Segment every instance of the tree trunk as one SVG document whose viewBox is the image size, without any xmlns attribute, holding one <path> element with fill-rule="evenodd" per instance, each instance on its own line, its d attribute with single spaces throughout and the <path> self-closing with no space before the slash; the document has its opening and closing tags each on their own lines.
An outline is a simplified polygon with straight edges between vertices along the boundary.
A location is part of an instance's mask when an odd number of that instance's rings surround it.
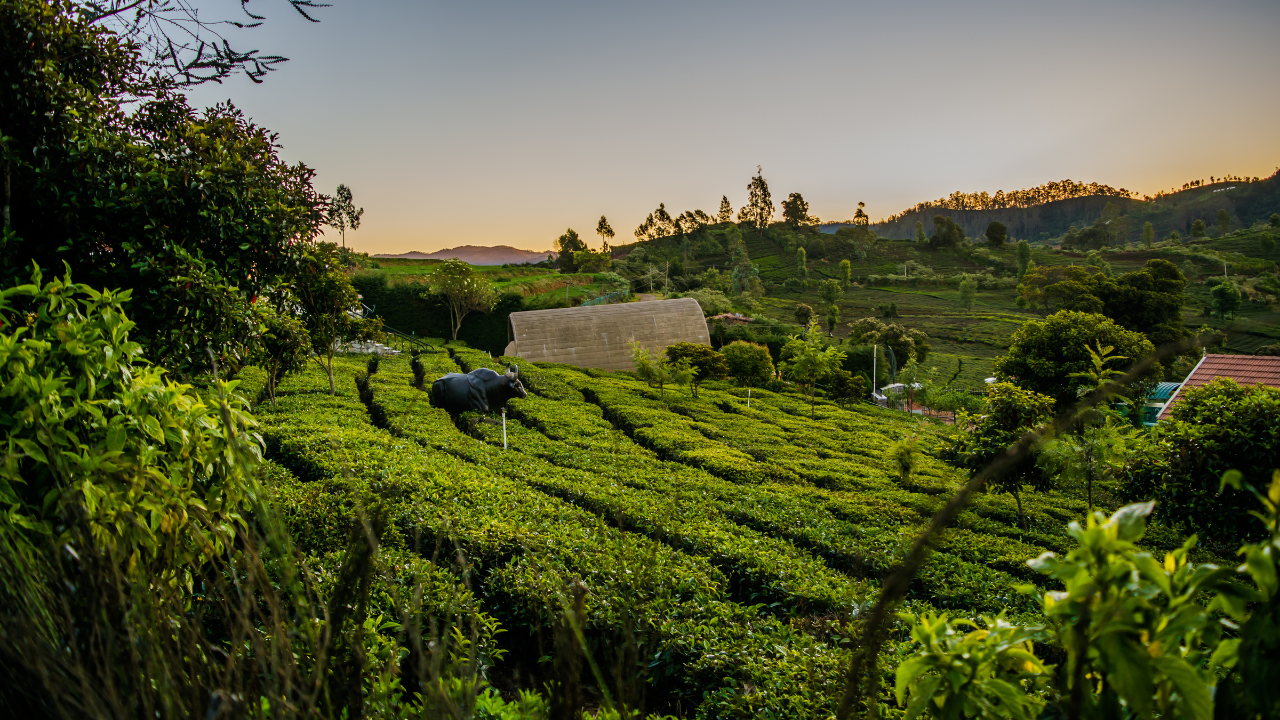
<svg viewBox="0 0 1280 720">
<path fill-rule="evenodd" d="M 329 381 L 331 395 L 336 395 L 336 389 L 333 372 L 333 360 L 334 352 L 331 346 L 328 355 L 326 369 Z"/>
</svg>

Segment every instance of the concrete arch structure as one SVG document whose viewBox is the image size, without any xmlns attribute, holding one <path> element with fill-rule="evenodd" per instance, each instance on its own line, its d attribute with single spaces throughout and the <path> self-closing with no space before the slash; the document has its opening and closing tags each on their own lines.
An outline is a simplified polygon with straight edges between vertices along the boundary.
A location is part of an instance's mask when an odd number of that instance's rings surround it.
<svg viewBox="0 0 1280 720">
<path fill-rule="evenodd" d="M 552 362 L 608 370 L 628 370 L 633 368 L 630 343 L 634 340 L 655 355 L 667 346 L 679 342 L 690 342 L 711 345 L 708 330 L 700 305 L 692 297 L 680 299 L 510 313 L 508 323 L 509 341 L 504 354 L 536 362 Z"/>
</svg>

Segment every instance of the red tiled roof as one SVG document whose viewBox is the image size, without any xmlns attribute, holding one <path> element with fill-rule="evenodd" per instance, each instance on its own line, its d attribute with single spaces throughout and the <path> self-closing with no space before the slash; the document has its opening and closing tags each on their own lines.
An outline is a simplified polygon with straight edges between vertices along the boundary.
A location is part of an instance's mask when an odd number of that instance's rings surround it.
<svg viewBox="0 0 1280 720">
<path fill-rule="evenodd" d="M 1244 386 L 1262 385 L 1280 389 L 1280 356 L 1215 355 L 1209 354 L 1204 356 L 1200 362 L 1166 404 L 1159 414 L 1159 420 L 1165 419 L 1173 406 L 1179 399 L 1184 389 L 1202 386 L 1218 378 L 1229 378 Z"/>
</svg>

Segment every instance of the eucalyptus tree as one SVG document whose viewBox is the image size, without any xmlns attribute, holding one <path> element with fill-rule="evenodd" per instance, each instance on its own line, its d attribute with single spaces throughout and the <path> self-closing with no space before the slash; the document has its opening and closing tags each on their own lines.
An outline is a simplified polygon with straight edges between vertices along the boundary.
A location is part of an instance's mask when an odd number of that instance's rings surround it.
<svg viewBox="0 0 1280 720">
<path fill-rule="evenodd" d="M 339 184 L 331 201 L 326 218 L 326 223 L 340 232 L 343 248 L 345 248 L 345 230 L 349 228 L 355 230 L 359 228 L 364 209 L 355 207 L 352 193 L 349 187 L 344 184 Z"/>
</svg>

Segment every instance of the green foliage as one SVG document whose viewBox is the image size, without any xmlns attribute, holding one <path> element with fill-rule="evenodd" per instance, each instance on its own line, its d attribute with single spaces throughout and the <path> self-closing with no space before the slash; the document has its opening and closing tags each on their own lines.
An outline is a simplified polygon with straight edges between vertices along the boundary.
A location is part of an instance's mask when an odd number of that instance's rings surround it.
<svg viewBox="0 0 1280 720">
<path fill-rule="evenodd" d="M 1148 249 L 1152 248 L 1154 240 L 1154 229 L 1152 223 L 1148 222 L 1144 222 L 1142 229 L 1142 233 L 1141 236 L 1143 245 Z"/>
<path fill-rule="evenodd" d="M 657 385 L 661 395 L 665 398 L 665 388 L 667 384 L 689 385 L 693 382 L 695 370 L 688 357 L 652 359 L 648 350 L 640 346 L 638 342 L 631 341 L 632 355 L 636 376 L 651 386 Z M 692 391 L 696 394 L 696 388 Z"/>
<path fill-rule="evenodd" d="M 717 215 L 717 219 L 719 223 L 728 223 L 732 221 L 733 217 L 733 209 L 726 196 L 722 196 Z"/>
<path fill-rule="evenodd" d="M 748 202 L 738 213 L 738 221 L 748 223 L 756 229 L 758 233 L 762 233 L 769 224 L 774 214 L 774 209 L 767 183 L 762 176 L 762 172 L 758 167 L 758 172 L 748 185 Z"/>
<path fill-rule="evenodd" d="M 1280 390 L 1263 387 L 1242 387 L 1226 378 L 1202 386 L 1183 390 L 1167 418 L 1157 425 L 1147 449 L 1124 464 L 1120 491 L 1125 499 L 1155 498 L 1157 520 L 1184 527 L 1189 531 L 1198 532 L 1214 546 L 1226 550 L 1242 541 L 1259 539 L 1260 528 L 1246 526 L 1240 521 L 1254 504 L 1250 494 L 1221 488 L 1219 480 L 1227 471 L 1237 471 L 1253 487 L 1265 487 L 1273 471 L 1280 467 Z"/>
<path fill-rule="evenodd" d="M 1078 398 L 1082 387 L 1089 387 L 1089 380 L 1078 374 L 1093 369 L 1090 347 L 1097 345 L 1111 346 L 1132 363 L 1150 354 L 1154 349 L 1151 343 L 1140 333 L 1125 329 L 1103 315 L 1062 310 L 1041 321 L 1032 321 L 1025 324 L 1014 333 L 1008 354 L 997 358 L 995 364 L 997 376 L 1004 382 L 1014 382 L 1020 387 L 1054 398 L 1060 410 L 1070 407 Z M 1162 369 L 1157 365 L 1120 393 L 1125 397 L 1144 398 Z"/>
<path fill-rule="evenodd" d="M 937 718 L 1008 718 L 1012 720 L 1035 720 L 1046 702 L 1034 692 L 1044 685 L 1044 676 L 1049 670 L 1033 653 L 1033 643 L 1040 635 L 1037 630 L 1013 626 L 1001 616 L 982 618 L 982 625 L 966 620 L 950 621 L 946 615 L 901 613 L 898 618 L 910 627 L 914 651 L 898 666 L 895 693 L 899 706 L 905 706 L 907 720 L 923 716 Z M 974 628 L 963 635 L 957 629 L 965 626 Z"/>
<path fill-rule="evenodd" d="M 800 193 L 791 193 L 786 200 L 781 203 L 784 221 L 793 227 L 798 228 L 818 224 L 819 220 L 809 215 L 809 204 L 805 201 Z"/>
<path fill-rule="evenodd" d="M 1227 234 L 1230 230 L 1232 222 L 1231 214 L 1226 209 L 1219 209 L 1216 215 L 1216 223 L 1218 227 L 1219 233 L 1223 235 Z"/>
<path fill-rule="evenodd" d="M 984 234 L 987 238 L 993 247 L 1002 247 L 1005 243 L 1008 237 L 1007 228 L 1004 224 L 997 221 L 991 221 L 988 225 Z"/>
<path fill-rule="evenodd" d="M 797 323 L 803 326 L 807 326 L 815 315 L 814 309 L 809 305 L 802 303 L 798 303 L 794 309 L 793 316 Z"/>
<path fill-rule="evenodd" d="M 1242 295 L 1238 286 L 1234 282 L 1228 281 L 1214 286 L 1210 292 L 1213 310 L 1217 312 L 1220 318 L 1225 319 L 1229 314 L 1233 317 L 1242 304 Z"/>
<path fill-rule="evenodd" d="M 795 251 L 796 272 L 796 276 L 803 278 L 808 276 L 808 272 L 806 251 L 804 247 L 797 247 Z"/>
<path fill-rule="evenodd" d="M 693 395 L 697 395 L 698 386 L 708 380 L 722 379 L 730 372 L 724 356 L 707 345 L 699 343 L 680 342 L 669 346 L 664 350 L 668 361 L 677 365 L 683 363 L 688 365 L 693 372 L 692 383 Z"/>
<path fill-rule="evenodd" d="M 366 319 L 356 314 L 361 310 L 359 296 L 345 272 L 329 263 L 331 259 L 318 254 L 308 264 L 293 290 L 303 311 L 303 318 L 312 353 L 326 370 L 330 380 L 330 394 L 336 392 L 333 370 L 333 359 L 340 342 L 375 338 L 380 332 L 381 323 L 376 319 Z"/>
<path fill-rule="evenodd" d="M 1013 627 L 987 620 L 987 630 L 960 635 L 946 618 L 903 616 L 911 625 L 915 648 L 898 670 L 900 699 L 910 690 L 913 697 L 908 710 L 936 717 L 982 716 L 1015 717 L 1047 701 L 1054 716 L 1090 718 L 1129 717 L 1177 717 L 1200 720 L 1221 717 L 1265 718 L 1280 710 L 1276 660 L 1280 656 L 1275 638 L 1280 626 L 1280 589 L 1277 556 L 1280 540 L 1280 472 L 1275 475 L 1265 495 L 1246 485 L 1239 474 L 1226 474 L 1222 483 L 1253 491 L 1264 510 L 1252 513 L 1264 523 L 1267 540 L 1239 548 L 1246 561 L 1235 572 L 1208 564 L 1195 565 L 1188 560 L 1194 536 L 1159 562 L 1139 546 L 1153 502 L 1124 506 L 1109 518 L 1092 512 L 1085 527 L 1074 521 L 1068 530 L 1079 545 L 1064 557 L 1048 551 L 1028 564 L 1059 583 L 1064 589 L 1043 594 L 1044 626 Z M 1056 667 L 1043 664 L 1029 641 L 1054 645 L 1064 658 Z M 1013 637 L 1022 642 L 1020 652 L 1004 665 L 994 661 Z M 1002 685 L 989 683 L 1003 671 L 1009 674 Z"/>
<path fill-rule="evenodd" d="M 775 378 L 775 368 L 768 348 L 764 345 L 738 340 L 723 347 L 721 351 L 725 358 L 728 374 L 741 384 L 748 386 L 760 386 Z"/>
<path fill-rule="evenodd" d="M 348 227 L 353 230 L 358 229 L 363 212 L 363 208 L 356 208 L 353 201 L 353 196 L 349 187 L 344 184 L 339 184 L 336 190 L 327 213 L 325 223 L 339 230 L 342 238 L 342 245 L 345 249 L 345 231 Z"/>
<path fill-rule="evenodd" d="M 431 277 L 432 289 L 443 296 L 449 309 L 451 319 L 452 339 L 457 341 L 457 333 L 465 317 L 472 312 L 486 313 L 492 310 L 496 302 L 496 297 L 488 281 L 477 274 L 471 266 L 457 259 L 449 259 L 436 268 Z M 576 233 L 572 239 L 577 240 Z"/>
<path fill-rule="evenodd" d="M 1198 218 L 1192 222 L 1190 229 L 1190 236 L 1194 238 L 1200 238 L 1205 237 L 1207 228 L 1205 223 L 1202 219 Z"/>
<path fill-rule="evenodd" d="M 989 387 L 983 412 L 979 415 L 961 414 L 956 424 L 968 430 L 952 438 L 942 451 L 941 457 L 973 472 L 979 471 L 1003 454 L 1027 432 L 1035 429 L 1052 419 L 1055 401 L 1051 397 L 1005 382 L 997 382 Z M 1020 492 L 1025 485 L 1038 490 L 1044 490 L 1053 486 L 1053 478 L 1040 471 L 1032 457 L 1027 457 L 988 483 L 991 490 L 1010 493 L 1021 506 Z"/>
<path fill-rule="evenodd" d="M 835 306 L 843 297 L 843 290 L 839 281 L 834 279 L 827 279 L 822 281 L 819 287 L 819 296 L 823 302 L 829 307 Z"/>
<path fill-rule="evenodd" d="M 129 562 L 130 575 L 136 570 L 154 582 L 186 582 L 193 567 L 226 551 L 249 499 L 245 467 L 236 456 L 236 435 L 250 437 L 254 424 L 241 406 L 225 410 L 230 429 L 224 433 L 217 410 L 203 403 L 190 386 L 165 380 L 163 370 L 144 362 L 140 345 L 128 338 L 133 326 L 121 308 L 132 292 L 95 291 L 66 277 L 46 282 L 37 268 L 29 282 L 0 291 L 0 315 L 5 333 L 0 338 L 1 399 L 0 418 L 6 439 L 0 486 L 6 527 L 39 536 L 56 536 L 72 517 L 85 517 L 98 543 Z"/>
<path fill-rule="evenodd" d="M 576 257 L 576 253 L 590 249 L 574 229 L 568 228 L 565 233 L 558 237 L 554 244 L 554 248 L 557 252 L 557 265 L 564 273 L 574 273 L 579 272 Z M 462 262 L 455 259 L 453 262 Z"/>
<path fill-rule="evenodd" d="M 947 216 L 938 215 L 933 218 L 935 233 L 930 239 L 931 246 L 935 249 L 952 248 L 956 247 L 963 241 L 965 236 L 962 228 Z"/>
<path fill-rule="evenodd" d="M 927 242 L 927 238 L 922 221 L 917 220 L 915 224 L 915 233 L 914 237 L 916 242 L 922 244 Z"/>
<path fill-rule="evenodd" d="M 973 303 L 976 295 L 977 287 L 977 280 L 967 275 L 960 283 L 958 287 L 960 295 L 960 304 L 967 310 L 972 310 Z"/>
<path fill-rule="evenodd" d="M 264 390 L 274 403 L 276 386 L 286 374 L 301 370 L 312 350 L 311 338 L 304 323 L 299 319 L 264 302 L 259 312 L 263 328 L 256 353 L 249 359 L 267 372 Z"/>
<path fill-rule="evenodd" d="M 846 355 L 834 347 L 824 345 L 816 321 L 811 320 L 804 335 L 793 336 L 783 349 L 783 361 L 780 366 L 783 375 L 801 384 L 809 396 L 812 416 L 814 397 L 817 384 L 838 368 Z"/>
<path fill-rule="evenodd" d="M 183 97 L 149 81 L 141 59 L 121 38 L 90 22 L 73 4 L 22 1 L 5 5 L 0 33 L 0 81 L 8 93 L 0 115 L 4 136 L 4 168 L 12 234 L 0 247 L 0 264 L 6 283 L 26 276 L 33 264 L 60 268 L 65 261 L 77 280 L 91 286 L 133 289 L 134 337 L 154 359 L 187 378 L 210 369 L 209 347 L 223 370 L 238 368 L 255 341 L 259 325 L 248 304 L 265 289 L 295 276 L 323 221 L 324 198 L 313 190 L 311 169 L 283 161 L 275 137 L 227 104 L 197 114 Z"/>
<path fill-rule="evenodd" d="M 850 325 L 850 342 L 865 344 L 882 344 L 891 349 L 897 367 L 902 368 L 914 359 L 918 364 L 924 362 L 931 348 L 927 341 L 929 337 L 921 331 L 907 328 L 895 323 L 887 325 L 874 318 L 865 318 Z M 896 314 L 896 305 L 892 311 Z"/>
<path fill-rule="evenodd" d="M 840 271 L 841 278 L 840 279 L 842 289 L 848 290 L 851 284 L 852 279 L 851 272 L 851 263 L 847 258 L 841 260 L 838 266 Z"/>
</svg>

